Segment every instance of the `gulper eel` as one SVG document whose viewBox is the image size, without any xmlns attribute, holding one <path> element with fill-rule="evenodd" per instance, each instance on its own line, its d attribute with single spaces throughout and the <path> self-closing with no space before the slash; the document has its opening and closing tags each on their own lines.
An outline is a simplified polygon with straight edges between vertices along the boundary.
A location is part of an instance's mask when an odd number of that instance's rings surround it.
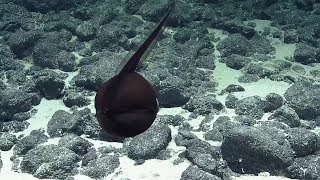
<svg viewBox="0 0 320 180">
<path fill-rule="evenodd" d="M 175 1 L 169 9 L 149 36 L 137 49 L 134 53 L 128 53 L 128 54 L 123 61 L 123 67 L 119 69 L 116 75 L 101 85 L 95 97 L 95 102 L 96 116 L 100 126 L 109 135 L 123 138 L 135 136 L 144 132 L 151 126 L 155 119 L 158 112 L 159 108 L 155 92 L 147 80 L 135 71 L 140 60 L 146 58 L 153 44 L 157 41 L 157 37 L 162 33 L 175 5 Z"/>
</svg>

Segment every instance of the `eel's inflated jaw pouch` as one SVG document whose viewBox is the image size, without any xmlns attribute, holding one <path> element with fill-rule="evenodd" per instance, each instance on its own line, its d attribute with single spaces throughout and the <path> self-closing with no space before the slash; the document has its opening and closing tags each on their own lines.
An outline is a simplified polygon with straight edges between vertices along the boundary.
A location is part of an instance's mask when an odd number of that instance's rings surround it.
<svg viewBox="0 0 320 180">
<path fill-rule="evenodd" d="M 142 76 L 135 72 L 134 72 L 120 78 L 116 76 L 112 78 L 103 85 L 97 93 L 95 100 L 96 114 L 99 124 L 108 134 L 121 137 L 130 137 L 138 135 L 148 129 L 152 124 L 156 117 L 159 108 L 155 93 L 152 87 Z M 112 92 L 115 88 L 117 92 Z"/>
<path fill-rule="evenodd" d="M 142 133 L 148 129 L 151 126 L 155 119 L 159 109 L 156 95 L 152 87 L 147 80 L 137 73 L 135 71 L 140 60 L 143 59 L 148 52 L 147 50 L 156 42 L 157 38 L 163 31 L 167 21 L 172 13 L 175 3 L 175 1 L 166 13 L 162 18 L 158 24 L 145 41 L 143 41 L 134 53 L 128 53 L 129 56 L 124 59 L 123 65 L 113 78 L 102 84 L 97 93 L 95 99 L 96 116 L 100 126 L 109 135 L 120 137 L 132 137 Z"/>
</svg>

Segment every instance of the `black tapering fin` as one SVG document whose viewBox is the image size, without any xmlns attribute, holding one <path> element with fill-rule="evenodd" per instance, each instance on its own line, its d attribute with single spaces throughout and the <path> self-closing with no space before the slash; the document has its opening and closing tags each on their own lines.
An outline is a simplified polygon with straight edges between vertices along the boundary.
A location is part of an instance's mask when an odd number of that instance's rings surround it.
<svg viewBox="0 0 320 180">
<path fill-rule="evenodd" d="M 137 50 L 133 52 L 131 51 L 126 55 L 116 72 L 117 75 L 133 72 L 135 71 L 140 60 L 144 60 L 149 54 L 152 48 L 156 42 L 158 38 L 157 37 L 164 31 L 165 27 L 166 24 L 170 16 L 171 15 L 175 5 L 175 1 L 173 1 L 173 3 L 166 14 L 164 15 L 158 24 L 146 40 L 141 43 L 140 46 L 138 46 Z"/>
</svg>

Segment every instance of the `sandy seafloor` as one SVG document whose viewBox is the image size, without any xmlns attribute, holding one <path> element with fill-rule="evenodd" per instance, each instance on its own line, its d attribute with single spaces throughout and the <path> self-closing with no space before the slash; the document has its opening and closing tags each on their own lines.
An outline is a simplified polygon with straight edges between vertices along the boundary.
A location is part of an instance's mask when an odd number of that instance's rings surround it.
<svg viewBox="0 0 320 180">
<path fill-rule="evenodd" d="M 141 165 L 134 165 L 135 162 L 127 157 L 120 157 L 120 166 L 111 174 L 104 179 L 117 180 L 128 178 L 135 180 L 173 180 L 180 179 L 182 172 L 192 163 L 185 161 L 175 166 L 172 161 L 186 148 L 176 146 L 174 142 L 174 138 L 178 131 L 176 127 L 170 126 L 172 133 L 172 140 L 167 148 L 171 150 L 172 157 L 168 160 L 159 160 L 155 159 L 147 160 Z M 216 69 L 212 71 L 212 76 L 218 83 L 217 92 L 219 92 L 230 84 L 239 84 L 247 89 L 243 92 L 237 92 L 233 94 L 240 99 L 246 97 L 256 95 L 264 97 L 269 93 L 276 93 L 282 95 L 292 85 L 282 81 L 272 81 L 269 79 L 262 79 L 257 82 L 243 84 L 238 82 L 238 77 L 243 74 L 240 71 L 229 68 L 223 63 L 219 63 L 219 58 L 215 58 Z M 46 129 L 47 123 L 53 114 L 58 110 L 71 111 L 63 104 L 62 100 L 47 100 L 43 98 L 40 104 L 33 108 L 38 110 L 36 114 L 27 121 L 31 124 L 25 131 L 12 134 L 18 135 L 22 134 L 27 135 L 33 130 L 41 128 Z M 13 155 L 12 150 L 0 152 L 3 163 L 0 175 L 0 180 L 36 180 L 36 178 L 29 174 L 13 172 L 11 168 L 12 163 L 9 158 Z M 287 57 L 292 57 L 295 50 L 295 44 L 286 44 L 277 39 L 271 39 L 273 45 L 276 49 L 276 59 L 283 59 Z M 244 175 L 237 177 L 233 179 L 254 180 L 266 179 L 271 180 L 289 179 L 288 178 L 271 176 L 266 173 L 262 173 L 258 176 Z M 190 113 L 178 107 L 176 108 L 163 108 L 159 110 L 159 115 L 169 114 L 174 115 L 178 114 L 188 118 Z M 122 143 L 98 141 L 83 137 L 95 144 L 96 148 L 103 146 L 109 146 L 122 147 Z M 258 31 L 265 27 L 270 25 L 270 21 L 257 20 L 253 21 L 258 25 L 254 28 Z M 199 124 L 204 117 L 200 116 L 189 123 L 197 130 Z M 226 108 L 219 116 L 225 115 L 230 117 L 235 116 L 234 110 Z M 208 31 L 215 33 L 215 37 L 225 38 L 221 31 L 216 29 L 211 29 Z M 313 69 L 320 69 L 320 65 L 312 66 L 298 64 L 304 67 L 306 71 Z M 80 180 L 90 180 L 89 176 L 77 175 L 73 178 Z M 50 139 L 46 144 L 57 144 L 59 138 Z M 218 95 L 217 99 L 224 104 L 225 99 L 226 95 Z M 88 107 L 95 113 L 93 97 L 91 103 Z M 69 73 L 70 78 L 67 78 L 66 82 L 78 73 L 77 72 Z M 202 139 L 202 132 L 192 132 Z M 320 135 L 319 127 L 312 131 Z M 267 119 L 269 114 L 265 114 L 262 120 Z M 214 55 L 219 56 L 219 52 L 216 50 Z M 216 142 L 208 142 L 214 144 L 218 142 Z"/>
<path fill-rule="evenodd" d="M 172 180 L 179 179 L 182 173 L 190 164 L 190 162 L 185 161 L 177 165 L 173 165 L 173 160 L 186 148 L 176 146 L 173 139 L 177 133 L 177 129 L 171 126 L 172 134 L 172 140 L 167 148 L 173 150 L 171 151 L 172 157 L 168 160 L 158 160 L 154 159 L 148 160 L 141 165 L 135 166 L 134 161 L 126 157 L 120 157 L 120 166 L 111 174 L 104 179 L 118 180 L 128 178 L 135 180 L 143 179 L 146 180 Z M 256 95 L 263 97 L 270 93 L 277 93 L 281 95 L 290 87 L 290 84 L 280 81 L 272 81 L 268 79 L 262 79 L 254 83 L 241 84 L 236 79 L 241 75 L 240 71 L 229 68 L 224 64 L 219 62 L 219 58 L 216 58 L 216 68 L 212 72 L 212 76 L 219 84 L 217 88 L 218 92 L 230 84 L 238 84 L 244 86 L 247 91 L 234 93 L 236 96 L 240 98 Z M 34 108 L 39 111 L 29 120 L 30 126 L 25 131 L 13 134 L 19 135 L 22 134 L 28 135 L 33 130 L 41 128 L 45 129 L 48 121 L 55 111 L 61 110 L 69 111 L 69 108 L 65 107 L 62 100 L 47 100 L 43 98 L 40 104 Z M 11 163 L 10 158 L 13 154 L 12 151 L 2 151 L 1 154 L 3 165 L 0 175 L 0 180 L 36 180 L 36 178 L 29 174 L 13 172 L 11 169 Z M 275 55 L 277 59 L 293 56 L 295 48 L 295 44 L 285 44 L 277 39 L 272 39 L 273 45 L 276 49 L 276 53 Z M 238 177 L 234 177 L 234 179 L 245 180 L 273 180 L 289 179 L 284 177 L 269 176 L 268 173 L 261 173 L 259 176 L 245 175 Z M 179 114 L 187 118 L 190 113 L 189 113 L 181 108 L 161 108 L 158 115 L 168 114 L 173 115 Z M 106 142 L 85 138 L 94 143 L 96 148 L 106 145 L 121 147 L 123 143 L 110 142 Z M 263 27 L 268 26 L 270 21 L 256 20 L 257 25 L 255 30 L 263 29 Z M 234 110 L 226 108 L 226 111 L 216 116 L 226 115 L 231 117 L 235 115 Z M 195 130 L 201 121 L 202 117 L 190 121 Z M 222 39 L 227 36 L 221 34 L 221 30 L 209 29 Z M 82 175 L 77 175 L 73 178 L 80 180 L 89 180 L 89 177 Z M 57 144 L 59 138 L 49 139 L 47 143 Z M 220 102 L 224 103 L 226 95 L 216 97 Z M 93 105 L 93 96 L 92 99 L 91 104 L 88 106 L 92 112 L 96 112 Z M 306 70 L 311 69 L 320 68 L 320 65 L 315 67 L 304 66 Z M 201 139 L 203 139 L 201 132 L 193 132 Z M 66 81 L 76 74 L 76 73 L 69 73 L 69 77 Z M 262 120 L 267 118 L 269 114 L 265 114 Z M 220 55 L 217 50 L 214 55 Z M 314 130 L 320 136 L 320 131 Z M 216 142 L 209 142 L 214 144 Z"/>
</svg>

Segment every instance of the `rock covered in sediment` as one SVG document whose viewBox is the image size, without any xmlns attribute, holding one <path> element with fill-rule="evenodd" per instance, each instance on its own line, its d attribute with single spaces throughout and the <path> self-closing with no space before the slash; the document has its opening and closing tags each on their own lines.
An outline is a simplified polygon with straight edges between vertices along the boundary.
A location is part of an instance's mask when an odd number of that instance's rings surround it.
<svg viewBox="0 0 320 180">
<path fill-rule="evenodd" d="M 168 126 L 159 124 L 160 125 L 155 125 L 151 126 L 148 130 L 141 134 L 134 137 L 133 138 L 129 143 L 128 148 L 128 157 L 132 158 L 133 159 L 150 159 L 156 157 L 160 151 L 166 148 L 171 140 L 171 130 Z"/>
<path fill-rule="evenodd" d="M 224 136 L 224 140 L 222 144 L 221 149 L 222 155 L 224 160 L 228 161 L 228 165 L 234 172 L 241 173 L 246 173 L 253 174 L 261 172 L 269 172 L 273 174 L 277 174 L 285 168 L 292 164 L 294 156 L 293 150 L 291 148 L 288 142 L 283 141 L 284 136 L 274 134 L 274 131 L 264 130 L 261 128 L 246 126 L 239 126 L 232 129 Z"/>
<path fill-rule="evenodd" d="M 289 106 L 294 109 L 299 116 L 300 118 L 304 119 L 311 120 L 315 118 L 320 115 L 320 85 L 310 83 L 310 82 L 303 81 L 299 81 L 294 84 L 289 88 L 287 90 L 284 95 L 288 105 Z"/>
</svg>

